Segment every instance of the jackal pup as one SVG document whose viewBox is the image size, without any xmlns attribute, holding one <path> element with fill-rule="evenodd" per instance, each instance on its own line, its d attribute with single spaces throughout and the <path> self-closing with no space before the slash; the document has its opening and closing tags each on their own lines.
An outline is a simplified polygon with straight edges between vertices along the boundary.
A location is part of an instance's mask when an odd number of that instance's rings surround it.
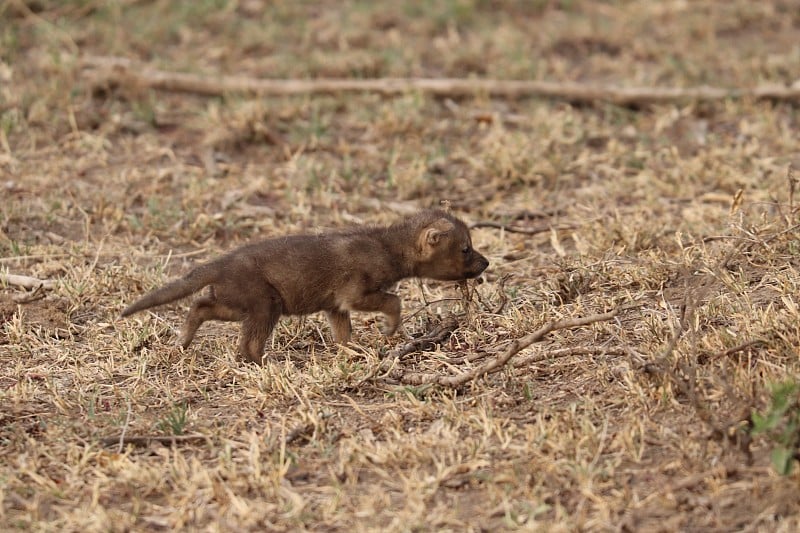
<svg viewBox="0 0 800 533">
<path fill-rule="evenodd" d="M 316 235 L 296 235 L 269 239 L 239 248 L 215 260 L 195 268 L 185 276 L 149 293 L 122 311 L 122 317 L 188 296 L 207 286 L 207 293 L 192 303 L 182 333 L 182 347 L 188 347 L 200 325 L 207 320 L 242 321 L 239 350 L 242 357 L 260 364 L 267 340 L 281 314 L 302 315 L 325 310 L 336 342 L 347 343 L 351 335 L 350 311 L 382 312 L 386 317 L 383 333 L 388 336 L 395 332 L 400 322 L 401 301 L 397 296 L 386 292 L 396 282 L 405 278 L 416 277 L 440 280 L 459 280 L 476 277 L 488 267 L 488 260 L 473 249 L 469 230 L 461 220 L 443 211 L 431 209 L 406 217 L 387 227 L 358 227 L 341 231 Z"/>
</svg>

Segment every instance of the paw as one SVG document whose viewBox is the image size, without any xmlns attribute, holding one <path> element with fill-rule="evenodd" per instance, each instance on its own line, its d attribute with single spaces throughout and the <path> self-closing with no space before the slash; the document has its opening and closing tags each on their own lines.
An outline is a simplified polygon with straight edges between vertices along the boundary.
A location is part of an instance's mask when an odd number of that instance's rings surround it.
<svg viewBox="0 0 800 533">
<path fill-rule="evenodd" d="M 386 324 L 380 328 L 381 333 L 385 336 L 387 337 L 391 337 L 397 330 L 397 324 L 388 324 L 389 323 Z"/>
</svg>

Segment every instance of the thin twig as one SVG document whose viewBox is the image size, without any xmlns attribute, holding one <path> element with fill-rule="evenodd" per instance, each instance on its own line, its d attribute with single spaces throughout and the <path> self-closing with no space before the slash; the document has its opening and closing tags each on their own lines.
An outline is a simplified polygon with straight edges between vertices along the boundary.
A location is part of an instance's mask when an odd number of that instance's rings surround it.
<svg viewBox="0 0 800 533">
<path fill-rule="evenodd" d="M 453 317 L 448 317 L 435 329 L 429 333 L 420 337 L 416 338 L 393 350 L 388 353 L 387 358 L 400 358 L 411 353 L 428 349 L 446 340 L 458 326 L 457 320 Z"/>
<path fill-rule="evenodd" d="M 289 432 L 284 438 L 284 443 L 288 445 L 289 444 L 302 437 L 306 437 L 310 434 L 312 434 L 315 428 L 314 424 L 309 422 L 309 423 L 300 424 Z"/>
<path fill-rule="evenodd" d="M 762 339 L 753 339 L 748 341 L 744 342 L 732 347 L 709 356 L 706 362 L 711 362 L 721 358 L 726 357 L 747 349 L 754 346 L 763 345 L 767 343 Z"/>
<path fill-rule="evenodd" d="M 462 298 L 454 297 L 446 297 L 430 301 L 425 301 L 423 305 L 411 314 L 407 316 L 406 320 L 412 318 L 429 307 L 434 304 L 443 302 L 448 301 L 461 301 Z"/>
<path fill-rule="evenodd" d="M 787 168 L 787 179 L 789 190 L 789 209 L 790 217 L 794 215 L 795 210 L 794 205 L 794 196 L 797 183 L 797 178 L 795 178 L 793 165 L 794 164 L 790 163 Z M 787 218 L 787 225 L 791 223 L 791 219 L 792 218 Z"/>
<path fill-rule="evenodd" d="M 119 441 L 118 453 L 122 453 L 124 450 L 125 441 L 125 437 L 129 424 L 132 411 L 132 407 L 131 402 L 129 397 L 127 400 L 127 405 L 126 418 L 123 426 L 122 431 L 119 437 Z"/>
<path fill-rule="evenodd" d="M 509 220 L 526 220 L 550 218 L 564 213 L 566 209 L 562 206 L 547 209 L 537 210 L 524 209 L 513 211 L 506 211 L 496 210 L 491 213 L 498 218 Z"/>
<path fill-rule="evenodd" d="M 489 221 L 482 221 L 471 224 L 470 228 L 494 228 L 503 230 L 510 233 L 516 233 L 532 235 L 549 232 L 551 229 L 560 230 L 567 230 L 574 229 L 578 226 L 572 225 L 559 225 L 554 227 L 550 224 L 528 227 L 513 226 Z"/>
<path fill-rule="evenodd" d="M 492 355 L 492 352 L 478 351 L 466 355 L 458 356 L 446 357 L 441 360 L 446 363 L 451 365 L 456 364 L 462 364 L 467 362 L 472 363 L 479 360 L 483 359 Z"/>
<path fill-rule="evenodd" d="M 35 288 L 33 292 L 29 293 L 25 293 L 21 295 L 12 296 L 12 300 L 16 303 L 20 304 L 24 304 L 31 303 L 43 299 L 46 295 L 43 287 L 40 285 Z"/>
<path fill-rule="evenodd" d="M 501 301 L 496 308 L 492 310 L 492 314 L 499 315 L 508 303 L 508 297 L 505 291 L 505 284 L 510 277 L 510 274 L 503 274 L 499 279 L 497 283 L 496 291 L 499 296 Z"/>
</svg>

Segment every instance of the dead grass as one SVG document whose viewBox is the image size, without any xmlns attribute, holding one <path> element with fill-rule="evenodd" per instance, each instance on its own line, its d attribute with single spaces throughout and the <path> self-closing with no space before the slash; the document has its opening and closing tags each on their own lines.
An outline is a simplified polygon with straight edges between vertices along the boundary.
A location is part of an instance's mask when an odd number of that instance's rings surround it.
<svg viewBox="0 0 800 533">
<path fill-rule="evenodd" d="M 56 281 L 56 288 L 34 295 L 0 286 L 0 528 L 44 530 L 703 530 L 797 530 L 797 471 L 783 478 L 770 469 L 770 441 L 745 431 L 751 411 L 768 406 L 770 384 L 799 376 L 798 216 L 786 169 L 797 157 L 798 110 L 790 105 L 750 101 L 627 109 L 606 105 L 578 107 L 542 100 L 436 99 L 410 94 L 394 98 L 363 95 L 263 99 L 202 98 L 119 87 L 92 93 L 80 75 L 78 53 L 122 55 L 166 69 L 272 77 L 477 76 L 684 86 L 795 82 L 800 5 L 796 2 L 500 2 L 469 0 L 422 3 L 206 1 L 34 2 L 15 0 L 0 5 L 0 271 Z M 253 238 L 365 222 L 382 222 L 445 198 L 466 220 L 520 228 L 555 228 L 526 235 L 488 226 L 473 229 L 474 242 L 493 264 L 467 305 L 454 284 L 402 282 L 405 327 L 412 336 L 424 335 L 455 314 L 459 323 L 452 336 L 433 348 L 399 357 L 390 371 L 380 368 L 385 355 L 404 342 L 380 337 L 374 315 L 356 316 L 353 345 L 338 349 L 321 317 L 283 319 L 268 347 L 272 355 L 262 369 L 235 360 L 235 327 L 210 323 L 187 352 L 174 347 L 183 305 L 120 321 L 117 313 L 137 295 L 200 261 Z M 457 388 L 402 383 L 403 372 L 445 376 L 468 370 L 549 322 L 604 312 L 624 308 L 614 320 L 554 332 L 516 355 L 503 369 Z"/>
</svg>

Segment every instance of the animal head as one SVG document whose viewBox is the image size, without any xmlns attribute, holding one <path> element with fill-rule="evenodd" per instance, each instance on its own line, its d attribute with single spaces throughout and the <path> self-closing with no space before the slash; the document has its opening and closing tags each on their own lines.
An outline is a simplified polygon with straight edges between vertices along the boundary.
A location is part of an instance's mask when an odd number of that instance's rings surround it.
<svg viewBox="0 0 800 533">
<path fill-rule="evenodd" d="M 489 263 L 485 257 L 473 249 L 469 229 L 462 221 L 443 211 L 435 210 L 421 213 L 416 235 L 416 245 L 415 272 L 416 276 L 439 280 L 460 280 L 479 276 L 487 267 Z"/>
</svg>

